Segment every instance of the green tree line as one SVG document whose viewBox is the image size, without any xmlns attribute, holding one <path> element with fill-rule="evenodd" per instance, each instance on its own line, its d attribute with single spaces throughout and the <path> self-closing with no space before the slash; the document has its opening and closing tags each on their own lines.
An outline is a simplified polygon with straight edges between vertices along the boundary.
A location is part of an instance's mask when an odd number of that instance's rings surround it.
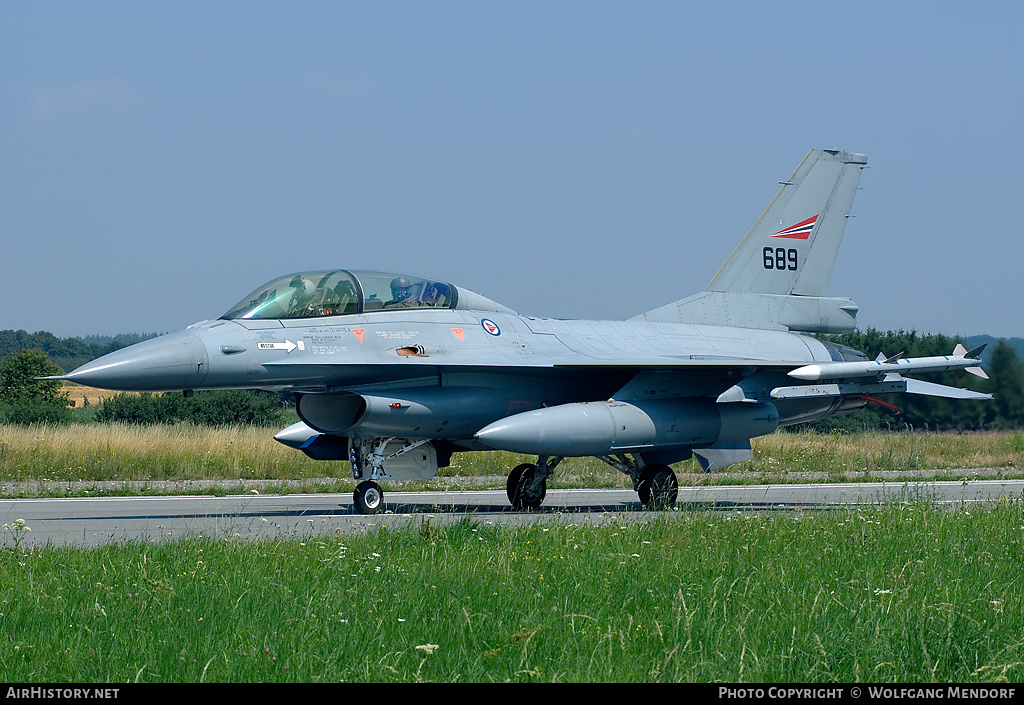
<svg viewBox="0 0 1024 705">
<path fill-rule="evenodd" d="M 199 425 L 270 425 L 280 417 L 281 399 L 278 394 L 241 390 L 197 392 L 191 397 L 173 393 L 159 394 L 118 394 L 106 400 L 95 415 L 96 421 L 145 424 L 187 422 Z"/>
<path fill-rule="evenodd" d="M 70 420 L 69 397 L 61 390 L 62 384 L 57 381 L 39 380 L 35 378 L 63 374 L 59 367 L 47 359 L 46 354 L 40 350 L 25 349 L 8 356 L 0 363 L 0 423 L 65 423 Z"/>
<path fill-rule="evenodd" d="M 105 354 L 153 337 L 157 334 L 121 334 L 111 337 L 90 336 L 84 339 L 75 338 L 61 339 L 48 332 L 28 333 L 24 331 L 4 330 L 0 332 L 0 423 L 66 423 L 74 420 L 67 393 L 62 392 L 62 382 L 41 380 L 35 378 L 63 374 Z M 187 398 L 179 394 L 118 394 L 108 399 L 90 418 L 100 422 L 145 423 L 173 423 L 182 421 L 205 425 L 242 424 L 269 425 L 275 423 L 281 413 L 282 395 L 252 391 L 233 390 L 200 392 Z"/>
<path fill-rule="evenodd" d="M 43 351 L 49 360 L 65 371 L 70 371 L 92 360 L 133 343 L 155 337 L 157 333 L 131 334 L 119 334 L 115 336 L 88 336 L 84 338 L 59 338 L 51 333 L 43 331 L 29 333 L 23 330 L 0 330 L 0 360 L 27 349 L 35 349 Z"/>
<path fill-rule="evenodd" d="M 93 415 L 95 421 L 145 424 L 187 422 L 203 425 L 270 425 L 277 421 L 281 413 L 282 397 L 278 394 L 241 390 L 199 392 L 189 397 L 179 394 L 117 394 L 107 399 Z M 50 361 L 42 350 L 26 349 L 8 356 L 0 364 L 0 423 L 30 424 L 35 423 L 66 423 L 73 420 L 73 413 L 69 406 L 70 399 L 59 381 L 41 380 L 36 378 L 64 374 L 59 366 Z"/>
</svg>

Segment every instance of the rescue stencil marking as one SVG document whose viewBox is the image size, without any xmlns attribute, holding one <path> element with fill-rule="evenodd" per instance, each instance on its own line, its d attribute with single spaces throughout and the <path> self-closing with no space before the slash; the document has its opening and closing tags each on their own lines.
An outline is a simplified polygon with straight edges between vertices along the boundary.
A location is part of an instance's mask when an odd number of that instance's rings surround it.
<svg viewBox="0 0 1024 705">
<path fill-rule="evenodd" d="M 304 344 L 301 340 L 296 344 L 287 339 L 283 342 L 260 342 L 256 344 L 259 350 L 284 350 L 288 353 L 290 353 L 297 348 L 304 351 Z"/>
</svg>

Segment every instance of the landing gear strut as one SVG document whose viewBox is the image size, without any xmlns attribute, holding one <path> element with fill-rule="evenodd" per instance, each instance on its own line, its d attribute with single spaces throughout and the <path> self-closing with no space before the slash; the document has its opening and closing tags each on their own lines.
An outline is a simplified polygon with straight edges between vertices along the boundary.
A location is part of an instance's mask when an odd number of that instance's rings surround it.
<svg viewBox="0 0 1024 705">
<path fill-rule="evenodd" d="M 630 457 L 622 454 L 613 456 L 596 456 L 601 460 L 631 478 L 641 503 L 647 510 L 669 510 L 673 508 L 678 496 L 678 481 L 676 475 L 668 465 L 660 463 L 644 464 L 639 456 Z M 546 482 L 562 458 L 541 456 L 536 465 L 527 463 L 516 466 L 509 474 L 506 487 L 508 497 L 513 508 L 519 510 L 536 508 L 540 506 L 546 494 Z"/>
<path fill-rule="evenodd" d="M 598 456 L 600 460 L 627 475 L 632 479 L 640 501 L 644 508 L 650 510 L 669 510 L 674 507 L 678 494 L 678 481 L 672 469 L 667 465 L 659 463 L 645 464 L 636 454 L 631 459 L 624 454 L 614 456 Z"/>
<path fill-rule="evenodd" d="M 390 437 L 371 439 L 349 439 L 349 460 L 353 478 L 358 484 L 353 495 L 355 508 L 360 514 L 371 515 L 384 511 L 384 493 L 377 481 L 387 479 L 431 479 L 437 471 L 436 456 L 427 439 L 405 439 Z M 409 452 L 421 448 L 429 451 L 417 459 Z"/>
</svg>

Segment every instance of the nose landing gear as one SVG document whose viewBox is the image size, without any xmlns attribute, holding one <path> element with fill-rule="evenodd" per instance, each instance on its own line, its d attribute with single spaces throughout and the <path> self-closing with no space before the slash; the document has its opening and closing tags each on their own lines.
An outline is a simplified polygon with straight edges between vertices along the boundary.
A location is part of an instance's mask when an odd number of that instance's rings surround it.
<svg viewBox="0 0 1024 705">
<path fill-rule="evenodd" d="M 368 515 L 377 514 L 383 505 L 383 498 L 384 494 L 380 486 L 375 482 L 370 479 L 359 484 L 355 489 L 353 497 L 355 506 L 357 510 L 360 514 Z"/>
</svg>

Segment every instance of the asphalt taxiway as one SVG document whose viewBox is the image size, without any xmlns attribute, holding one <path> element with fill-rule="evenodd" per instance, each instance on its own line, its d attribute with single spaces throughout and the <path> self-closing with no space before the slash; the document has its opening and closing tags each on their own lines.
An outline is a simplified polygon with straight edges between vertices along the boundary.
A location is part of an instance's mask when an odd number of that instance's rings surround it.
<svg viewBox="0 0 1024 705">
<path fill-rule="evenodd" d="M 635 492 L 624 489 L 551 489 L 539 510 L 512 511 L 502 490 L 386 492 L 384 513 L 368 516 L 356 514 L 351 494 L 317 494 L 7 499 L 0 500 L 1 547 L 20 540 L 22 546 L 93 546 L 126 541 L 159 542 L 199 535 L 219 539 L 252 540 L 320 534 L 344 534 L 417 525 L 428 517 L 434 527 L 470 517 L 475 521 L 501 525 L 547 522 L 594 526 L 623 521 L 647 521 L 660 517 L 686 517 L 696 511 L 740 512 L 763 511 L 822 511 L 903 501 L 929 501 L 952 509 L 1022 499 L 1024 480 L 961 481 L 747 485 L 681 487 L 675 512 L 647 512 L 640 506 Z M 20 518 L 27 530 L 13 528 Z"/>
</svg>

